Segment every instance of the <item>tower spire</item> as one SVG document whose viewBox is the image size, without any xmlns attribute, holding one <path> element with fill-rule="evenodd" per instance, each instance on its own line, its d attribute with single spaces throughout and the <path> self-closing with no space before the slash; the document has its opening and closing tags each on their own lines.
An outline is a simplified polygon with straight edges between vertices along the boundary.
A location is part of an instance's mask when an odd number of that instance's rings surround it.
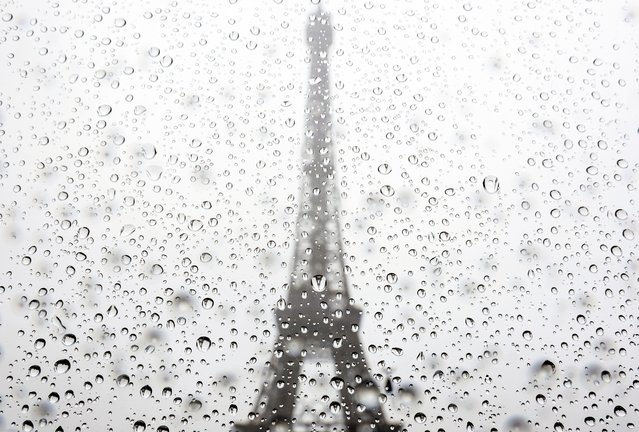
<svg viewBox="0 0 639 432">
<path fill-rule="evenodd" d="M 399 431 L 399 425 L 387 423 L 381 407 L 379 387 L 372 379 L 358 335 L 361 311 L 350 297 L 344 270 L 342 243 L 339 220 L 339 199 L 337 193 L 333 150 L 329 77 L 329 49 L 332 42 L 332 28 L 329 15 L 319 6 L 309 17 L 306 32 L 306 39 L 310 53 L 310 69 L 307 98 L 300 201 L 297 220 L 296 245 L 287 299 L 283 307 L 276 308 L 276 317 L 279 333 L 268 368 L 268 377 L 264 383 L 249 422 L 236 427 L 241 431 L 310 431 L 312 425 L 295 416 L 295 407 L 306 402 L 298 397 L 301 379 L 300 372 L 304 363 L 312 359 L 326 361 L 335 367 L 330 383 L 340 392 L 336 400 L 326 401 L 326 408 L 312 424 L 316 431 L 329 425 L 331 431 L 353 432 L 376 431 L 382 432 Z M 340 420 L 325 424 L 326 412 L 339 412 Z"/>
</svg>

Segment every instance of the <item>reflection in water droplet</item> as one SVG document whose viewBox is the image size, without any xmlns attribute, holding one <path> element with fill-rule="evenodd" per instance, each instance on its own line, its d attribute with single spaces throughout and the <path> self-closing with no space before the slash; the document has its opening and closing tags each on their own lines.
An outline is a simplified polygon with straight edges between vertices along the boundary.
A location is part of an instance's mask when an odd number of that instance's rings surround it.
<svg viewBox="0 0 639 432">
<path fill-rule="evenodd" d="M 62 341 L 63 345 L 67 346 L 71 346 L 72 345 L 76 342 L 76 337 L 72 334 L 65 334 L 62 339 Z"/>
<path fill-rule="evenodd" d="M 207 297 L 202 300 L 202 304 L 203 308 L 207 310 L 211 309 L 214 305 L 214 300 L 208 297 Z"/>
<path fill-rule="evenodd" d="M 126 387 L 130 382 L 130 378 L 125 374 L 121 374 L 123 375 L 119 375 L 116 379 L 116 383 L 118 387 Z"/>
<path fill-rule="evenodd" d="M 54 364 L 54 371 L 59 374 L 63 374 L 69 371 L 71 365 L 69 361 L 70 360 L 63 359 L 56 361 Z"/>
<path fill-rule="evenodd" d="M 134 114 L 136 115 L 140 115 L 146 112 L 147 108 L 145 106 L 141 105 L 138 105 L 134 107 Z"/>
<path fill-rule="evenodd" d="M 497 177 L 492 175 L 490 175 L 485 177 L 482 183 L 483 187 L 486 192 L 490 194 L 494 194 L 498 192 L 500 187 L 500 185 Z"/>
<path fill-rule="evenodd" d="M 120 230 L 120 235 L 124 237 L 127 237 L 134 233 L 136 229 L 134 225 L 130 224 L 126 224 L 122 226 Z"/>
<path fill-rule="evenodd" d="M 107 316 L 112 317 L 114 317 L 118 315 L 118 310 L 116 306 L 115 305 L 111 305 L 107 310 Z"/>
<path fill-rule="evenodd" d="M 341 378 L 337 377 L 333 377 L 330 381 L 330 385 L 335 389 L 337 390 L 341 390 L 343 388 L 344 384 L 344 380 Z"/>
<path fill-rule="evenodd" d="M 188 406 L 191 411 L 199 411 L 202 407 L 202 402 L 196 399 L 193 399 L 189 404 L 189 406 Z"/>
<path fill-rule="evenodd" d="M 378 172 L 383 175 L 385 175 L 389 174 L 392 170 L 391 166 L 390 165 L 386 163 L 383 163 L 378 166 Z"/>
<path fill-rule="evenodd" d="M 157 181 L 161 178 L 163 171 L 161 167 L 156 165 L 152 165 L 154 166 L 151 166 L 146 169 L 146 173 L 148 178 L 153 181 Z"/>
<path fill-rule="evenodd" d="M 617 209 L 615 212 L 615 217 L 620 220 L 626 220 L 628 216 L 626 210 L 622 209 Z"/>
<path fill-rule="evenodd" d="M 196 346 L 199 350 L 203 352 L 207 352 L 210 348 L 212 344 L 211 340 L 207 337 L 206 336 L 202 336 L 198 338 L 196 342 Z"/>
<path fill-rule="evenodd" d="M 99 106 L 97 111 L 99 116 L 105 116 L 109 115 L 112 111 L 112 107 L 110 105 L 104 104 Z"/>
<path fill-rule="evenodd" d="M 148 398 L 152 396 L 152 388 L 148 385 L 144 385 L 140 390 L 140 395 L 144 398 Z"/>
<path fill-rule="evenodd" d="M 203 226 L 203 222 L 197 219 L 194 219 L 190 221 L 188 226 L 189 230 L 194 231 L 199 231 Z"/>
<path fill-rule="evenodd" d="M 161 66 L 166 67 L 168 67 L 172 65 L 173 63 L 173 58 L 170 56 L 167 55 L 163 57 L 160 62 Z"/>
<path fill-rule="evenodd" d="M 624 407 L 617 405 L 614 409 L 614 414 L 619 417 L 623 417 L 626 415 L 626 411 Z"/>
<path fill-rule="evenodd" d="M 314 291 L 318 292 L 322 292 L 326 289 L 326 285 L 327 283 L 326 278 L 322 275 L 315 275 L 311 280 L 311 284 Z"/>
<path fill-rule="evenodd" d="M 546 376 L 550 376 L 555 374 L 556 368 L 554 363 L 549 360 L 545 360 L 540 367 L 539 371 L 544 375 Z"/>
<path fill-rule="evenodd" d="M 329 407 L 332 413 L 335 414 L 339 413 L 341 410 L 341 405 L 339 402 L 335 401 L 334 401 L 330 403 Z"/>
<path fill-rule="evenodd" d="M 383 196 L 388 197 L 393 196 L 395 192 L 395 190 L 389 185 L 385 185 L 380 188 L 380 192 Z"/>
<path fill-rule="evenodd" d="M 276 304 L 278 309 L 281 310 L 285 310 L 287 304 L 285 299 L 280 297 L 277 302 Z"/>
<path fill-rule="evenodd" d="M 398 281 L 398 277 L 396 273 L 391 272 L 387 274 L 386 279 L 390 284 L 394 284 Z"/>
</svg>

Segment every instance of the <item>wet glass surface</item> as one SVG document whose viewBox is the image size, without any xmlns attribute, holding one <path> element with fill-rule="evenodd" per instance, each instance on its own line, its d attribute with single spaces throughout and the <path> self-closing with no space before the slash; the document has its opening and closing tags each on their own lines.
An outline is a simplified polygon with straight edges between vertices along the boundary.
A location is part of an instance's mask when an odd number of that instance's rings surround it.
<svg viewBox="0 0 639 432">
<path fill-rule="evenodd" d="M 630 1 L 547 2 L 317 1 L 258 0 L 119 2 L 22 0 L 0 5 L 0 380 L 0 431 L 320 431 L 620 431 L 633 429 L 638 420 L 637 325 L 637 175 L 639 159 L 638 3 Z"/>
</svg>

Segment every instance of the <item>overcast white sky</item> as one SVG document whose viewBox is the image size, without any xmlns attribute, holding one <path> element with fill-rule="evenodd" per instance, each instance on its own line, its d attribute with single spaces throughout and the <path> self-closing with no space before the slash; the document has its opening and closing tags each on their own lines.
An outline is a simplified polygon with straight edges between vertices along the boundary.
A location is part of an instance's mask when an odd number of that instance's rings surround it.
<svg viewBox="0 0 639 432">
<path fill-rule="evenodd" d="M 63 2 L 5 2 L 0 5 L 0 169 L 3 279 L 0 283 L 0 370 L 4 371 L 0 410 L 0 429 L 18 430 L 29 420 L 39 429 L 124 429 L 141 419 L 153 430 L 164 424 L 172 430 L 227 430 L 230 421 L 245 420 L 276 334 L 272 308 L 285 291 L 294 244 L 308 68 L 304 29 L 311 2 L 277 1 Z M 622 430 L 636 422 L 637 332 L 637 223 L 639 4 L 635 1 L 579 2 L 439 2 L 406 0 L 389 2 L 322 2 L 334 20 L 334 42 L 330 55 L 334 129 L 342 202 L 342 224 L 352 295 L 364 309 L 361 336 L 372 372 L 400 377 L 404 386 L 414 385 L 414 399 L 390 398 L 387 412 L 410 430 L 459 430 L 471 422 L 479 429 L 551 430 L 557 421 L 574 430 Z M 198 337 L 209 336 L 213 345 L 205 354 L 195 347 Z M 56 375 L 54 362 L 71 359 L 72 371 Z M 544 359 L 557 365 L 552 376 L 537 373 Z M 481 182 L 497 177 L 500 189 L 490 194 Z M 130 385 L 118 388 L 116 376 L 129 375 Z M 71 347 L 61 341 L 69 332 L 78 339 Z M 144 384 L 154 389 L 149 399 L 139 395 Z M 45 402 L 52 391 L 62 395 L 58 403 Z M 426 424 L 417 426 L 413 416 L 426 413 Z M 387 184 L 395 190 L 389 198 L 379 191 Z M 31 366 L 41 367 L 39 376 L 28 376 Z M 379 165 L 388 163 L 392 172 L 381 174 Z M 204 298 L 214 299 L 211 310 L 203 307 Z M 45 339 L 46 347 L 35 349 L 37 339 Z"/>
</svg>

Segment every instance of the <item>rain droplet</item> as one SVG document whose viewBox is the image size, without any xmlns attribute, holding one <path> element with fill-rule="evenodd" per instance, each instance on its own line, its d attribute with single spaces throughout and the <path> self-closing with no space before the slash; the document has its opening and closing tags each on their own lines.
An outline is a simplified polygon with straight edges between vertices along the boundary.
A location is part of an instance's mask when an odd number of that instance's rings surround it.
<svg viewBox="0 0 639 432">
<path fill-rule="evenodd" d="M 214 305 L 214 300 L 208 297 L 207 297 L 202 300 L 202 307 L 207 310 L 210 310 Z"/>
<path fill-rule="evenodd" d="M 344 380 L 341 378 L 337 377 L 333 377 L 330 381 L 330 385 L 335 389 L 337 390 L 341 390 L 343 388 L 344 384 Z"/>
<path fill-rule="evenodd" d="M 545 360 L 540 367 L 540 373 L 541 371 L 544 375 L 549 376 L 554 375 L 556 370 L 556 367 L 554 363 L 548 360 Z"/>
<path fill-rule="evenodd" d="M 326 278 L 322 275 L 315 275 L 311 280 L 311 284 L 314 291 L 318 292 L 322 292 L 326 289 L 326 285 L 327 283 Z"/>
<path fill-rule="evenodd" d="M 112 108 L 110 105 L 104 104 L 99 106 L 97 111 L 98 115 L 103 117 L 108 115 L 112 112 Z"/>
<path fill-rule="evenodd" d="M 392 169 L 389 164 L 385 163 L 383 163 L 378 166 L 378 171 L 380 174 L 385 175 L 389 174 L 392 170 Z"/>
<path fill-rule="evenodd" d="M 130 383 L 130 379 L 128 375 L 124 374 L 120 375 L 116 378 L 116 385 L 119 387 L 125 387 Z"/>
<path fill-rule="evenodd" d="M 285 299 L 281 297 L 280 297 L 276 303 L 277 308 L 282 311 L 286 309 L 287 304 Z"/>
<path fill-rule="evenodd" d="M 196 399 L 193 399 L 189 404 L 189 409 L 192 411 L 197 411 L 201 409 L 202 407 L 202 402 Z"/>
<path fill-rule="evenodd" d="M 59 374 L 63 374 L 67 372 L 68 372 L 71 367 L 71 365 L 69 361 L 65 359 L 57 360 L 54 364 L 54 371 Z"/>
<path fill-rule="evenodd" d="M 148 398 L 152 396 L 152 388 L 148 385 L 144 385 L 140 390 L 140 395 L 144 398 Z"/>
<path fill-rule="evenodd" d="M 167 55 L 163 57 L 160 62 L 161 66 L 166 67 L 168 67 L 172 65 L 173 63 L 173 58 L 170 56 Z"/>
<path fill-rule="evenodd" d="M 341 405 L 339 402 L 335 401 L 334 401 L 330 403 L 329 407 L 332 413 L 336 414 L 340 412 L 341 410 Z"/>
<path fill-rule="evenodd" d="M 393 196 L 395 192 L 395 190 L 389 185 L 385 185 L 380 188 L 380 192 L 383 196 L 388 197 Z"/>
<path fill-rule="evenodd" d="M 396 356 L 402 356 L 403 354 L 403 349 L 398 347 L 392 347 L 391 350 L 392 354 Z"/>
<path fill-rule="evenodd" d="M 188 226 L 191 231 L 199 231 L 203 226 L 203 222 L 197 219 L 194 219 L 190 221 Z"/>
<path fill-rule="evenodd" d="M 199 350 L 203 352 L 207 352 L 210 348 L 212 344 L 210 339 L 206 336 L 202 336 L 198 338 L 196 342 L 196 346 Z"/>
<path fill-rule="evenodd" d="M 500 187 L 500 185 L 497 177 L 492 175 L 490 175 L 485 177 L 482 183 L 483 187 L 486 192 L 490 194 L 494 194 L 498 192 Z"/>
<path fill-rule="evenodd" d="M 124 237 L 127 237 L 134 233 L 136 229 L 134 225 L 130 224 L 124 224 L 120 230 L 120 235 Z"/>
<path fill-rule="evenodd" d="M 75 335 L 71 334 L 65 334 L 62 339 L 62 341 L 63 345 L 68 346 L 69 346 L 73 345 L 76 341 L 76 339 Z"/>
<path fill-rule="evenodd" d="M 118 310 L 116 306 L 112 305 L 107 309 L 107 316 L 112 317 L 114 317 L 118 315 Z"/>
<path fill-rule="evenodd" d="M 140 115 L 146 112 L 147 108 L 145 106 L 141 105 L 138 105 L 134 107 L 134 114 L 136 115 Z"/>
</svg>

